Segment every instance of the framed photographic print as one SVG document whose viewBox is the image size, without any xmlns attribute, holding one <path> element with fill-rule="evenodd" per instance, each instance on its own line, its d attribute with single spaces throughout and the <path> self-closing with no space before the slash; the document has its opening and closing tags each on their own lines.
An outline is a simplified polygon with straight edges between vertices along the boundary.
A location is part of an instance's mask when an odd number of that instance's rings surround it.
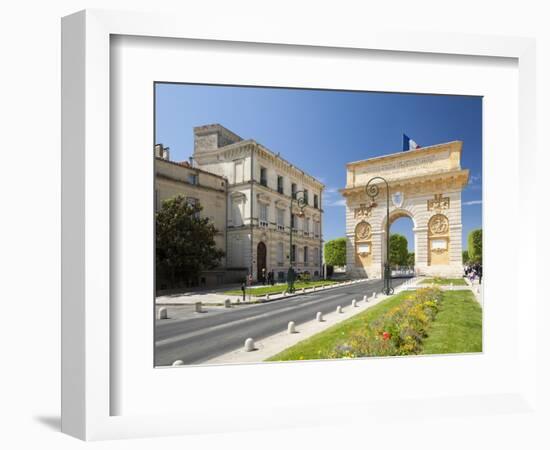
<svg viewBox="0 0 550 450">
<path fill-rule="evenodd" d="M 535 236 L 515 233 L 523 220 L 536 220 L 528 175 L 533 166 L 534 44 L 529 39 L 374 32 L 328 36 L 321 32 L 235 29 L 229 25 L 209 31 L 189 17 L 87 11 L 63 18 L 63 431 L 86 440 L 274 428 L 358 421 L 398 420 L 404 415 L 440 417 L 500 414 L 504 408 L 518 414 L 532 413 L 536 390 L 536 354 L 525 342 L 534 322 L 535 286 L 518 285 L 528 269 L 517 262 L 535 251 Z M 501 259 L 504 247 L 514 258 Z"/>
</svg>

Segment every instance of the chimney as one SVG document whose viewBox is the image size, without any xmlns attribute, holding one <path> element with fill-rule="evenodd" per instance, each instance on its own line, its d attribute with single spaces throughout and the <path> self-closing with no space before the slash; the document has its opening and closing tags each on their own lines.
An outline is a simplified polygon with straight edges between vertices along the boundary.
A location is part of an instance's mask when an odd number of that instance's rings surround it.
<svg viewBox="0 0 550 450">
<path fill-rule="evenodd" d="M 164 147 L 162 143 L 158 143 L 160 144 L 155 144 L 154 149 L 155 158 L 156 157 L 161 158 L 168 161 L 170 160 L 169 147 Z"/>
</svg>

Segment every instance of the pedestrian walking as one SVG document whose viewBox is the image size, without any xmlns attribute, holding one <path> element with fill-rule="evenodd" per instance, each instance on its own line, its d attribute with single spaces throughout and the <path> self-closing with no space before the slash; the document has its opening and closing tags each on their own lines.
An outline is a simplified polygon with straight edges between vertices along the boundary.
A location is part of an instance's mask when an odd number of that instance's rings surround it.
<svg viewBox="0 0 550 450">
<path fill-rule="evenodd" d="M 241 289 L 243 296 L 243 303 L 246 299 L 246 285 L 244 281 L 243 281 L 241 285 Z"/>
</svg>

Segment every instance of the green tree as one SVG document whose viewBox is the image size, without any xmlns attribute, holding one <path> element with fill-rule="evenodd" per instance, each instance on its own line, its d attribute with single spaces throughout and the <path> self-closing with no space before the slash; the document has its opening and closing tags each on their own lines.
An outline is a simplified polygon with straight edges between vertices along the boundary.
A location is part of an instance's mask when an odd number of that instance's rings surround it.
<svg viewBox="0 0 550 450">
<path fill-rule="evenodd" d="M 182 196 L 178 196 L 172 199 L 164 201 L 161 208 L 156 214 L 156 254 L 157 274 L 170 281 L 171 285 L 175 286 L 181 281 L 191 281 L 197 278 L 201 271 L 211 269 L 218 265 L 225 253 L 216 247 L 214 237 L 217 231 L 208 218 L 200 218 L 200 212 L 202 208 L 198 205 L 191 204 Z"/>
<path fill-rule="evenodd" d="M 413 266 L 415 265 L 415 252 L 409 252 L 408 254 L 407 265 L 412 267 Z"/>
<path fill-rule="evenodd" d="M 468 250 L 464 250 L 462 253 L 462 258 L 463 264 L 467 264 L 469 261 L 469 257 Z"/>
<path fill-rule="evenodd" d="M 482 229 L 477 229 L 471 231 L 468 235 L 468 253 L 469 261 L 475 263 L 482 263 Z"/>
<path fill-rule="evenodd" d="M 408 242 L 405 236 L 398 234 L 390 234 L 390 256 L 389 261 L 391 266 L 404 266 L 408 264 Z"/>
<path fill-rule="evenodd" d="M 346 263 L 346 248 L 347 238 L 337 238 L 326 243 L 324 249 L 325 261 L 327 265 L 332 266 L 344 266 Z"/>
</svg>

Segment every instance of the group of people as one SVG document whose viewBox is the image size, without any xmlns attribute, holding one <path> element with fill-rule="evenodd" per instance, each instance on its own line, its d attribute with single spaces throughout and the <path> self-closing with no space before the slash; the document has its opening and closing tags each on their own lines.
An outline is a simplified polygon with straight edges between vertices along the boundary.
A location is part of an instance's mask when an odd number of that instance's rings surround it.
<svg viewBox="0 0 550 450">
<path fill-rule="evenodd" d="M 482 264 L 478 262 L 470 264 L 469 264 L 465 267 L 464 271 L 465 275 L 470 281 L 474 281 L 477 277 L 478 280 L 481 285 L 482 275 Z"/>
<path fill-rule="evenodd" d="M 275 284 L 275 277 L 273 269 L 266 273 L 266 269 L 264 267 L 262 270 L 262 280 L 261 280 L 264 286 L 268 284 L 272 286 Z"/>
</svg>

